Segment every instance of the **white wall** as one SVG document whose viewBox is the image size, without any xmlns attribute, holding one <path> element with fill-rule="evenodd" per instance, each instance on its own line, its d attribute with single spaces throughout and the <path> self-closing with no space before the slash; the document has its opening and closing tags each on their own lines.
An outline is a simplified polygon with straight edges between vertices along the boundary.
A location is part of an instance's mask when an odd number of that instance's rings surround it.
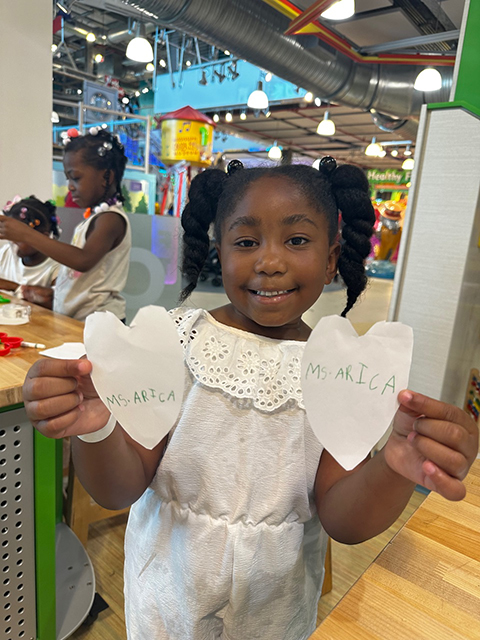
<svg viewBox="0 0 480 640">
<path fill-rule="evenodd" d="M 52 93 L 52 4 L 50 0 L 0 0 L 0 78 L 2 94 L 0 102 L 0 208 L 17 193 L 23 197 L 33 194 L 43 199 L 51 198 L 52 189 L 52 152 L 51 129 Z"/>
</svg>

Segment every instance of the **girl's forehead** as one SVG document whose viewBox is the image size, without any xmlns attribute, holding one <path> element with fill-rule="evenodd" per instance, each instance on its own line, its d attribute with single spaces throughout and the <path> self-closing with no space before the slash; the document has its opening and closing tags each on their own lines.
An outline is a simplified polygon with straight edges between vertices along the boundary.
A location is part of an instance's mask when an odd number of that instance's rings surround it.
<svg viewBox="0 0 480 640">
<path fill-rule="evenodd" d="M 63 161 L 64 166 L 73 167 L 80 167 L 85 165 L 84 159 L 84 155 L 82 149 L 77 151 L 71 151 L 67 152 L 64 156 Z"/>
</svg>

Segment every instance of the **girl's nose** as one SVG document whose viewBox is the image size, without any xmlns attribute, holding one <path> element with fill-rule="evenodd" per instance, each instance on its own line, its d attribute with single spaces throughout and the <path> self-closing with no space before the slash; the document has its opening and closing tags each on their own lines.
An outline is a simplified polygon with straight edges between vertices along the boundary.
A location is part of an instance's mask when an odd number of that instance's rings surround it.
<svg viewBox="0 0 480 640">
<path fill-rule="evenodd" d="M 282 252 L 280 248 L 271 246 L 273 247 L 265 247 L 260 249 L 255 266 L 255 272 L 260 274 L 261 273 L 268 275 L 273 275 L 279 273 L 285 273 L 287 269 L 285 261 L 282 255 Z"/>
</svg>

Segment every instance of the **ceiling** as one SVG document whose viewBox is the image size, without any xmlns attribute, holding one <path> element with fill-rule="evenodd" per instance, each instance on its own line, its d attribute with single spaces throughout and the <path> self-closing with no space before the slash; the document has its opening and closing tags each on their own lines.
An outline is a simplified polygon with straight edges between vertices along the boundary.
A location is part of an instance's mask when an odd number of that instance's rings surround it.
<svg viewBox="0 0 480 640">
<path fill-rule="evenodd" d="M 441 63 L 455 55 L 465 0 L 356 0 L 356 13 L 351 19 L 334 23 L 321 19 L 306 27 L 311 33 L 294 36 L 304 48 L 324 54 L 332 49 L 332 42 L 336 42 L 356 56 L 432 56 Z M 331 154 L 342 160 L 377 167 L 399 167 L 404 159 L 402 155 L 405 145 L 399 145 L 400 155 L 394 159 L 388 152 L 385 158 L 368 159 L 363 152 L 374 136 L 378 142 L 412 141 L 414 150 L 415 128 L 411 122 L 397 131 L 383 131 L 375 124 L 370 112 L 338 104 L 316 106 L 303 100 L 301 90 L 298 101 L 288 101 L 271 104 L 269 118 L 262 113 L 255 117 L 249 110 L 247 120 L 240 120 L 240 106 L 233 110 L 233 120 L 228 125 L 221 116 L 217 129 L 271 145 L 274 141 L 297 154 L 310 158 Z M 145 65 L 133 63 L 125 58 L 125 49 L 131 36 L 128 32 L 133 20 L 131 8 L 120 0 L 73 0 L 62 4 L 70 12 L 71 20 L 65 23 L 65 44 L 58 57 L 54 54 L 54 96 L 78 100 L 76 93 L 82 77 L 97 78 L 102 81 L 107 74 L 118 78 L 127 95 L 133 96 L 136 89 L 151 82 L 152 73 L 145 72 Z M 226 57 L 220 43 L 193 39 L 169 25 L 169 38 L 172 54 L 184 48 L 183 62 L 202 63 Z M 312 0 L 264 0 L 271 8 L 291 20 L 312 5 Z M 316 129 L 327 108 L 336 126 L 335 136 L 327 137 L 316 135 Z M 180 55 L 171 55 L 171 68 L 157 67 L 157 73 L 178 73 Z M 156 30 L 166 26 L 157 21 L 146 23 L 147 34 L 152 38 Z M 97 39 L 95 43 L 86 45 L 85 35 L 77 29 L 95 32 Z M 158 44 L 157 59 L 166 58 L 165 42 Z M 92 62 L 93 54 L 102 52 L 105 61 L 99 64 Z M 54 34 L 54 42 L 60 43 L 61 31 Z M 72 58 L 77 70 L 71 74 Z M 214 104 L 208 115 L 217 111 Z M 142 6 L 142 0 L 137 0 L 137 6 Z M 186 95 L 185 104 L 190 103 Z M 254 153 L 263 157 L 265 153 Z"/>
</svg>

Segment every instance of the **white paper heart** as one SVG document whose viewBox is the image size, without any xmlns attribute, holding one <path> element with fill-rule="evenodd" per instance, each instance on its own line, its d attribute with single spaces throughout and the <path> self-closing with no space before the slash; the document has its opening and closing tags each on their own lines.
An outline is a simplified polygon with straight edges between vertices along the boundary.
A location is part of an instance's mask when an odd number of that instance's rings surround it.
<svg viewBox="0 0 480 640">
<path fill-rule="evenodd" d="M 173 320 L 164 308 L 156 306 L 148 306 L 140 309 L 128 328 L 112 312 L 96 312 L 87 317 L 84 332 L 84 339 L 87 356 L 93 365 L 92 380 L 96 390 L 103 402 L 129 435 L 148 450 L 157 445 L 174 425 L 179 413 L 183 396 L 184 382 L 183 352 Z"/>
<path fill-rule="evenodd" d="M 328 452 L 347 470 L 351 470 L 366 457 L 388 428 L 399 405 L 397 398 L 398 392 L 407 388 L 413 348 L 413 330 L 400 322 L 378 322 L 363 336 L 359 337 L 348 319 L 337 316 L 329 316 L 321 319 L 312 332 L 306 344 L 301 369 L 301 378 L 304 401 L 308 418 L 315 435 Z"/>
</svg>

